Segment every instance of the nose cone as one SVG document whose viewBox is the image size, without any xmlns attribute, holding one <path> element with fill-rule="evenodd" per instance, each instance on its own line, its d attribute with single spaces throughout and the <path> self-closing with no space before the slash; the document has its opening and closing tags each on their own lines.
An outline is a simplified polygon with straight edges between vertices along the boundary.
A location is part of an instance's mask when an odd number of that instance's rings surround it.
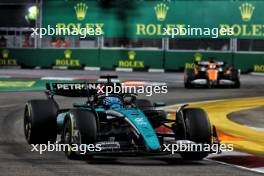
<svg viewBox="0 0 264 176">
<path fill-rule="evenodd" d="M 144 114 L 144 113 L 137 109 L 132 108 L 130 109 L 123 109 L 119 111 L 125 116 L 127 121 L 132 124 L 132 126 L 142 137 L 146 145 L 148 150 L 152 152 L 159 151 L 161 147 L 157 136 L 155 131 L 147 118 Z"/>
</svg>

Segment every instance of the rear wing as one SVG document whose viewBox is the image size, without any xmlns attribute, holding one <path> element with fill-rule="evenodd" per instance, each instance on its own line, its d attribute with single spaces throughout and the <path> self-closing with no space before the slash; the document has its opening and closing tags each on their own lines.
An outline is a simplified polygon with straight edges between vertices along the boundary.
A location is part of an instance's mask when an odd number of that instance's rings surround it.
<svg viewBox="0 0 264 176">
<path fill-rule="evenodd" d="M 89 96 L 94 95 L 97 93 L 98 89 L 98 87 L 103 86 L 99 83 L 92 83 L 82 82 L 80 83 L 48 83 L 46 84 L 46 88 L 49 94 L 52 95 L 58 95 L 72 97 L 85 97 Z"/>
<path fill-rule="evenodd" d="M 89 97 L 93 95 L 101 94 L 105 94 L 107 89 L 108 94 L 113 93 L 115 93 L 115 91 L 114 87 L 117 87 L 122 85 L 120 83 L 104 82 L 93 82 L 95 83 L 88 82 L 68 83 L 70 82 L 66 83 L 47 83 L 46 85 L 47 93 L 52 96 L 55 95 L 65 96 L 72 97 Z"/>
<path fill-rule="evenodd" d="M 197 63 L 199 64 L 197 65 L 203 66 L 207 66 L 211 63 L 208 61 L 201 61 Z M 225 64 L 225 62 L 221 61 L 217 61 L 214 63 L 218 66 L 224 66 Z"/>
<path fill-rule="evenodd" d="M 112 82 L 121 82 L 118 80 L 118 76 L 116 75 L 101 75 L 99 80 L 98 81 L 109 83 Z"/>
<path fill-rule="evenodd" d="M 92 95 L 95 95 L 99 93 L 102 93 L 103 89 L 101 88 L 107 86 L 112 86 L 113 80 L 118 78 L 118 76 L 114 75 L 104 75 L 100 76 L 100 78 L 102 80 L 95 82 L 90 82 L 66 83 L 47 83 L 46 85 L 47 93 L 50 95 L 57 95 L 73 97 L 88 97 Z"/>
</svg>

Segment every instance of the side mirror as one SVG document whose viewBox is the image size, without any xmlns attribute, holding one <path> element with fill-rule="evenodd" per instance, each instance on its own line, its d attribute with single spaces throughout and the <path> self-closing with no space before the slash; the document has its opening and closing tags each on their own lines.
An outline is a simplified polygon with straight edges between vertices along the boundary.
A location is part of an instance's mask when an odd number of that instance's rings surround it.
<svg viewBox="0 0 264 176">
<path fill-rule="evenodd" d="M 154 102 L 153 106 L 155 107 L 159 107 L 166 106 L 166 103 L 164 102 Z"/>
</svg>

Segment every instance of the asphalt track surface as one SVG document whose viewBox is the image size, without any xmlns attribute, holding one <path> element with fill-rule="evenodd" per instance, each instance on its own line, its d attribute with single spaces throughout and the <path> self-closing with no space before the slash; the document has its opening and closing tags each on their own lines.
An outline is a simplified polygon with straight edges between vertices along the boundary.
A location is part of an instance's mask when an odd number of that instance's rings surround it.
<svg viewBox="0 0 264 176">
<path fill-rule="evenodd" d="M 263 116 L 264 112 L 264 107 L 259 107 L 259 108 L 247 110 L 242 111 L 238 112 L 231 113 L 229 116 L 229 119 L 237 123 L 242 124 L 247 126 L 252 127 L 258 128 L 264 130 L 264 120 Z M 251 113 L 255 115 L 252 117 Z M 251 119 L 254 118 L 254 120 Z"/>
<path fill-rule="evenodd" d="M 9 175 L 84 175 L 107 176 L 119 175 L 134 176 L 145 176 L 149 175 L 153 176 L 188 175 L 209 175 L 224 176 L 228 175 L 247 176 L 262 175 L 252 172 L 206 160 L 200 161 L 184 161 L 177 155 L 171 156 L 141 157 L 98 157 L 94 160 L 88 161 L 89 160 L 73 161 L 67 160 L 62 152 L 48 152 L 41 155 L 36 152 L 31 152 L 31 147 L 26 144 L 23 132 L 23 112 L 24 106 L 27 100 L 45 98 L 43 92 L 0 92 L 0 175 L 8 176 Z M 142 80 L 149 81 L 168 82 L 169 86 L 169 90 L 168 94 L 156 95 L 148 98 L 154 101 L 164 101 L 170 104 L 198 101 L 221 99 L 241 97 L 249 97 L 264 96 L 264 77 L 247 75 L 241 75 L 242 85 L 241 89 L 189 89 L 187 90 L 183 88 L 183 74 L 175 73 L 153 73 L 137 72 L 129 73 L 73 71 L 45 71 L 39 70 L 31 71 L 25 70 L 21 71 L 13 70 L 0 70 L 0 75 L 15 75 L 19 74 L 24 75 L 57 76 L 95 77 L 101 74 L 118 74 L 121 80 Z M 73 99 L 60 97 L 58 99 L 61 106 L 66 107 L 70 106 Z"/>
</svg>

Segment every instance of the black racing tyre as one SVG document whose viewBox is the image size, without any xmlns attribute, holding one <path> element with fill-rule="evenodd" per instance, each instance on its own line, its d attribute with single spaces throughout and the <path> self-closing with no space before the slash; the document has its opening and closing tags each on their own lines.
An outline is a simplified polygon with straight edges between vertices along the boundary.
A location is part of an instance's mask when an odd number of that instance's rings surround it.
<svg viewBox="0 0 264 176">
<path fill-rule="evenodd" d="M 191 80 L 192 82 L 195 78 L 195 73 L 194 69 L 187 69 L 185 70 L 184 81 L 184 87 L 187 88 L 191 88 L 194 86 L 191 84 Z"/>
<path fill-rule="evenodd" d="M 154 108 L 153 104 L 151 103 L 152 102 L 146 99 L 136 99 L 135 103 L 138 108 L 143 111 L 149 110 L 153 110 Z"/>
<path fill-rule="evenodd" d="M 183 111 L 185 118 L 185 122 L 187 130 L 187 140 L 188 140 L 192 141 L 198 144 L 207 144 L 211 145 L 211 127 L 207 114 L 204 110 L 197 108 L 187 108 L 183 110 Z M 192 151 L 194 152 L 184 152 L 180 153 L 183 159 L 194 160 L 200 160 L 206 157 L 209 153 L 204 151 L 198 152 Z"/>
<path fill-rule="evenodd" d="M 232 69 L 231 75 L 231 79 L 235 84 L 231 87 L 236 88 L 240 88 L 240 84 L 239 71 L 236 69 Z"/>
<path fill-rule="evenodd" d="M 183 112 L 181 111 L 177 112 L 176 110 L 176 121 L 175 125 L 172 126 L 175 134 L 175 140 L 182 140 L 186 139 L 186 128 L 184 116 Z"/>
<path fill-rule="evenodd" d="M 82 150 L 80 154 L 80 151 L 73 151 L 72 149 L 73 145 L 81 147 L 79 146 L 82 144 L 93 144 L 96 142 L 97 138 L 97 122 L 96 117 L 94 113 L 90 111 L 78 109 L 71 109 L 67 115 L 66 115 L 61 137 L 62 139 L 62 143 L 67 144 L 70 146 L 65 152 L 65 155 L 70 159 L 83 159 L 86 155 L 87 159 L 89 157 L 85 151 L 85 155 Z"/>
<path fill-rule="evenodd" d="M 55 101 L 51 100 L 30 100 L 32 101 L 28 101 L 25 107 L 24 116 L 24 131 L 25 137 L 28 143 L 31 144 L 47 144 L 48 142 L 53 143 L 56 141 L 57 133 L 57 123 L 56 118 L 59 108 L 58 104 Z"/>
</svg>

